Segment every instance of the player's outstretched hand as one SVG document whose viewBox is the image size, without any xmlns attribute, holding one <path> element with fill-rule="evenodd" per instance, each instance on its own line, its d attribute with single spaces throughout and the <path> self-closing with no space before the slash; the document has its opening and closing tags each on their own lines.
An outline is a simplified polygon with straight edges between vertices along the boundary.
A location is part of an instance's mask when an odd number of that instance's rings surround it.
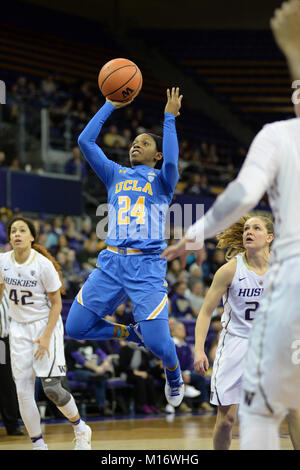
<svg viewBox="0 0 300 470">
<path fill-rule="evenodd" d="M 112 101 L 107 98 L 106 97 L 106 101 L 112 104 L 116 108 L 114 109 L 119 109 L 124 107 L 130 104 L 131 102 L 132 104 L 133 99 L 129 100 L 130 101 L 122 102 Z"/>
<path fill-rule="evenodd" d="M 170 89 L 167 89 L 167 102 L 164 113 L 170 113 L 174 115 L 176 117 L 180 115 L 179 111 L 181 107 L 181 103 L 183 96 L 184 95 L 179 95 L 179 88 L 177 87 L 178 88 L 173 87 L 170 92 Z"/>
<path fill-rule="evenodd" d="M 184 268 L 186 265 L 186 261 L 189 254 L 194 253 L 196 257 L 196 261 L 200 266 L 204 260 L 205 250 L 203 245 L 191 240 L 189 240 L 184 237 L 178 244 L 169 246 L 162 252 L 161 257 L 166 259 L 167 261 L 171 261 L 179 256 L 181 260 L 181 266 Z"/>
<path fill-rule="evenodd" d="M 275 10 L 274 14 L 270 22 L 271 28 L 275 39 L 279 47 L 286 56 L 288 58 L 292 57 L 296 54 L 298 58 L 300 55 L 300 0 L 290 0 L 283 3 L 281 7 Z"/>
</svg>

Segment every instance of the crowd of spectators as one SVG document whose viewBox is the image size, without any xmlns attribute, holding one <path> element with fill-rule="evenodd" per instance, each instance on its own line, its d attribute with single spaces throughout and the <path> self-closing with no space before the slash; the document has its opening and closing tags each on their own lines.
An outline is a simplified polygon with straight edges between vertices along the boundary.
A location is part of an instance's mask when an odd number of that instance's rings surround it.
<svg viewBox="0 0 300 470">
<path fill-rule="evenodd" d="M 162 366 L 156 358 L 147 351 L 130 345 L 111 340 L 85 345 L 70 339 L 66 344 L 66 352 L 69 372 L 73 373 L 72 378 L 86 382 L 94 392 L 99 414 L 111 414 L 112 410 L 106 403 L 105 382 L 108 376 L 124 374 L 127 381 L 134 389 L 136 411 L 147 414 L 158 413 L 157 404 L 166 405 L 163 401 L 164 373 Z M 211 283 L 215 270 L 224 263 L 224 251 L 216 249 L 216 240 L 209 240 L 206 245 L 207 251 L 206 259 L 200 267 L 195 263 L 194 254 L 188 257 L 186 266 L 183 270 L 178 259 L 174 260 L 168 264 L 167 275 L 169 294 L 169 308 L 170 330 L 177 339 L 176 347 L 181 351 L 185 350 L 182 358 L 188 395 L 181 408 L 182 411 L 204 407 L 209 408 L 206 390 L 207 384 L 192 374 L 192 353 L 193 337 L 186 338 L 183 322 L 188 320 L 195 321 L 204 299 L 205 294 Z M 60 264 L 67 292 L 63 297 L 63 301 L 69 301 L 69 305 L 95 266 L 98 254 L 105 246 L 104 241 L 98 238 L 93 221 L 88 217 L 57 216 L 51 218 L 42 213 L 34 221 L 39 233 L 37 242 L 47 248 Z M 221 309 L 217 309 L 214 313 L 207 345 L 207 352 L 213 364 L 215 346 L 220 328 L 220 317 Z M 109 318 L 118 323 L 129 324 L 134 323 L 131 303 L 129 299 L 115 310 Z M 5 226 L 11 216 L 17 214 L 5 208 L 0 208 L 0 251 L 7 251 L 11 249 L 6 236 Z M 117 357 L 117 362 L 109 360 Z M 124 404 L 123 411 L 127 409 Z"/>
<path fill-rule="evenodd" d="M 49 111 L 50 125 L 49 123 L 50 146 L 57 149 L 66 150 L 66 141 L 69 142 L 69 151 L 77 145 L 77 137 L 103 103 L 103 97 L 95 85 L 88 81 L 69 83 L 54 75 L 50 75 L 42 79 L 35 81 L 24 76 L 19 77 L 8 87 L 6 112 L 8 121 L 16 122 L 19 114 L 20 103 L 25 103 L 28 110 L 26 118 L 27 130 L 37 138 L 40 138 L 40 125 L 36 125 L 35 120 L 39 119 L 39 110 L 46 107 Z M 206 141 L 204 136 L 199 140 L 198 136 L 191 137 L 184 125 L 184 118 L 180 122 L 180 135 L 189 134 L 189 138 L 180 139 L 179 167 L 181 184 L 176 188 L 176 193 L 181 193 L 204 196 L 218 194 L 237 173 L 246 155 L 246 150 L 237 144 L 235 148 Z M 111 117 L 108 124 L 104 126 L 99 142 L 106 152 L 112 152 L 115 159 L 117 154 L 119 159 L 124 165 L 128 165 L 128 150 L 131 142 L 136 135 L 147 130 L 154 133 L 162 134 L 162 114 L 160 109 L 150 112 L 147 108 L 147 112 L 132 106 L 123 109 Z M 73 157 L 63 170 L 68 174 L 80 174 L 84 178 L 88 172 L 87 166 L 80 158 L 80 151 L 73 151 Z M 13 168 L 23 169 L 15 155 L 8 155 L 5 163 Z M 3 163 L 0 156 L 0 168 Z"/>
</svg>

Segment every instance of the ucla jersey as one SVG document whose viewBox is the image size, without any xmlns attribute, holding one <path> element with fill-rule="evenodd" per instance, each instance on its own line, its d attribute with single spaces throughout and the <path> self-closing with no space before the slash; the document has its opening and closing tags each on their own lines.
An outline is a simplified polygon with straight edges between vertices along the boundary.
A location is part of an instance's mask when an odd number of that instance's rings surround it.
<svg viewBox="0 0 300 470">
<path fill-rule="evenodd" d="M 106 244 L 113 247 L 137 249 L 147 253 L 153 252 L 158 253 L 162 252 L 166 245 L 164 238 L 166 215 L 173 196 L 174 190 L 178 180 L 178 145 L 174 115 L 166 113 L 164 119 L 163 142 L 163 154 L 164 158 L 161 170 L 144 165 L 137 165 L 132 168 L 123 167 L 108 159 L 96 143 L 96 139 L 105 121 L 115 108 L 111 103 L 107 102 L 91 120 L 79 137 L 78 142 L 83 153 L 94 170 L 107 187 L 108 195 L 108 233 L 106 239 Z"/>
<path fill-rule="evenodd" d="M 243 254 L 238 254 L 236 271 L 231 284 L 227 291 L 223 296 L 223 301 L 224 311 L 221 320 L 223 328 L 233 335 L 244 337 L 248 337 L 257 310 L 260 305 L 264 292 L 267 274 L 260 276 L 248 268 Z"/>
</svg>

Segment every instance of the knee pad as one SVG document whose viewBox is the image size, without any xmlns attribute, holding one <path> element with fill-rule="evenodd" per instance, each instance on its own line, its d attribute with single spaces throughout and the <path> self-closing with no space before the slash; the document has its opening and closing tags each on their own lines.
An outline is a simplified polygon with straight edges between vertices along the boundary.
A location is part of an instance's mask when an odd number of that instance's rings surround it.
<svg viewBox="0 0 300 470">
<path fill-rule="evenodd" d="M 41 378 L 41 379 L 44 392 L 47 397 L 57 406 L 61 407 L 67 404 L 71 398 L 71 394 L 67 390 L 62 387 L 61 382 L 61 377 L 57 377 L 45 378 Z"/>
</svg>

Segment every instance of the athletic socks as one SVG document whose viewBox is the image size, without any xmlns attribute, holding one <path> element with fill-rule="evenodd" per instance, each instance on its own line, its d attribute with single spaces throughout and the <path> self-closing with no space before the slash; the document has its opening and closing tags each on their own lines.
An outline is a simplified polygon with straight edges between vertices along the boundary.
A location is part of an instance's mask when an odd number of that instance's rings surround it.
<svg viewBox="0 0 300 470">
<path fill-rule="evenodd" d="M 34 437 L 31 438 L 32 444 L 33 442 L 34 449 L 39 447 L 44 448 L 46 445 L 43 438 L 43 437 L 42 433 L 41 435 Z"/>
<path fill-rule="evenodd" d="M 75 422 L 71 422 L 72 426 L 73 426 L 74 432 L 79 433 L 84 432 L 86 428 L 86 423 L 80 418 Z"/>
<path fill-rule="evenodd" d="M 173 382 L 178 381 L 176 380 L 181 380 L 181 371 L 178 360 L 177 363 L 174 368 L 171 368 L 165 367 L 165 371 L 166 375 L 168 381 Z"/>
</svg>

